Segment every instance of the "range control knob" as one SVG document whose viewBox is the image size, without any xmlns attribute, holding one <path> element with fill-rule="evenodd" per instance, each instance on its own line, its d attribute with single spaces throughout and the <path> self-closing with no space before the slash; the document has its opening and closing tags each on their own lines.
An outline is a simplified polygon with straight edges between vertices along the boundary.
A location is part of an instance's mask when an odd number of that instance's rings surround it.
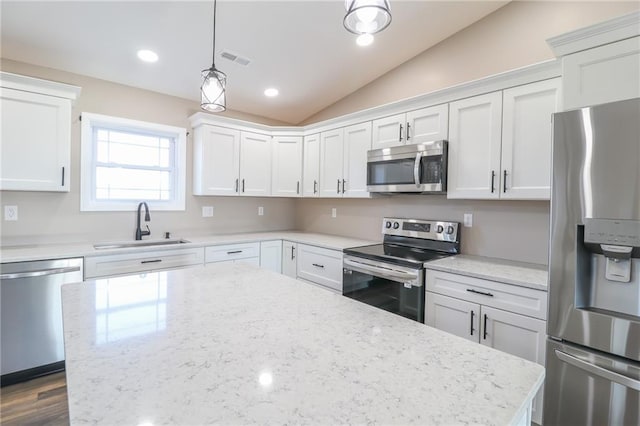
<svg viewBox="0 0 640 426">
<path fill-rule="evenodd" d="M 446 233 L 449 234 L 453 234 L 454 230 L 453 226 L 448 226 L 447 229 Z"/>
<path fill-rule="evenodd" d="M 393 227 L 393 229 L 398 229 L 400 225 L 399 224 L 398 222 L 394 222 Z"/>
<path fill-rule="evenodd" d="M 437 228 L 436 232 L 438 233 L 442 233 L 444 229 L 442 225 L 438 225 Z"/>
<path fill-rule="evenodd" d="M 385 227 L 389 229 L 390 227 L 391 229 L 392 223 L 389 221 L 388 221 L 385 223 Z"/>
</svg>

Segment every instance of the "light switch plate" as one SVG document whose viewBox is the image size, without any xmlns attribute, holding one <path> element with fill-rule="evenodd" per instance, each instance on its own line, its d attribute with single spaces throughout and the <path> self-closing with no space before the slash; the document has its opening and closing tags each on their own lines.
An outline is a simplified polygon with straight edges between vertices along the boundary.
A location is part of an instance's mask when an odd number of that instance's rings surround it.
<svg viewBox="0 0 640 426">
<path fill-rule="evenodd" d="M 473 215 L 470 213 L 465 213 L 464 215 L 463 224 L 464 222 L 464 227 L 472 227 L 473 225 Z"/>
<path fill-rule="evenodd" d="M 17 221 L 18 219 L 18 206 L 12 205 L 5 205 L 4 208 L 4 217 L 5 221 Z"/>
<path fill-rule="evenodd" d="M 203 206 L 202 209 L 202 217 L 212 217 L 214 212 L 214 207 L 212 206 Z"/>
</svg>

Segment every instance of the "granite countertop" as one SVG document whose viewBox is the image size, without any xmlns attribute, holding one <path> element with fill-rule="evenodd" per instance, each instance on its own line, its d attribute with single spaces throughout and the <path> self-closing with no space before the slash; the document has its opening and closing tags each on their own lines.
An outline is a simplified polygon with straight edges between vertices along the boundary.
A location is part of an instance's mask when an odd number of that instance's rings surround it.
<svg viewBox="0 0 640 426">
<path fill-rule="evenodd" d="M 161 246 L 152 246 L 127 248 L 105 249 L 96 250 L 93 246 L 94 243 L 106 243 L 110 241 L 100 241 L 81 243 L 33 244 L 0 247 L 0 261 L 3 263 L 75 257 L 131 253 L 143 251 L 159 251 L 172 249 L 237 243 L 256 242 L 270 240 L 286 240 L 336 250 L 342 250 L 346 248 L 372 244 L 377 243 L 373 241 L 323 234 L 292 231 L 274 231 L 270 232 L 240 233 L 211 235 L 187 235 L 179 237 L 188 241 L 190 243 Z M 130 240 L 121 242 L 129 243 L 134 242 Z M 155 239 L 146 241 L 163 241 Z"/>
<path fill-rule="evenodd" d="M 546 265 L 542 265 L 504 260 L 500 259 L 467 255 L 457 255 L 425 263 L 425 268 L 496 281 L 539 290 L 547 291 L 548 287 L 548 270 Z"/>
<path fill-rule="evenodd" d="M 272 272 L 237 263 L 68 284 L 62 287 L 67 385 L 71 424 L 265 424 L 461 424 L 508 425 L 522 418 L 544 379 L 543 367 L 299 281 Z"/>
</svg>

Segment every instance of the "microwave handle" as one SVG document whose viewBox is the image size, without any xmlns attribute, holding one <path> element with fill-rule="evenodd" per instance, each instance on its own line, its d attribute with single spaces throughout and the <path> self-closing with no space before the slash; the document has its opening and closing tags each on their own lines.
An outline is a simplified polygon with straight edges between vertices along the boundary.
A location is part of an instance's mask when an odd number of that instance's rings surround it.
<svg viewBox="0 0 640 426">
<path fill-rule="evenodd" d="M 421 159 L 423 154 L 419 152 L 416 155 L 414 166 L 414 181 L 417 187 L 421 186 L 420 177 Z"/>
</svg>

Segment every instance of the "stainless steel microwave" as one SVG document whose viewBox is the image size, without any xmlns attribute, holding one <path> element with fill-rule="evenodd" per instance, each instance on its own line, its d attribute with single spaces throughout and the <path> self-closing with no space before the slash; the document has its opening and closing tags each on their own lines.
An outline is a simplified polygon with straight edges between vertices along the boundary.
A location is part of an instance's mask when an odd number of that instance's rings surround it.
<svg viewBox="0 0 640 426">
<path fill-rule="evenodd" d="M 441 194 L 446 193 L 448 141 L 441 140 L 411 145 L 405 145 L 368 151 L 367 158 L 367 191 L 374 193 L 408 193 Z"/>
</svg>

